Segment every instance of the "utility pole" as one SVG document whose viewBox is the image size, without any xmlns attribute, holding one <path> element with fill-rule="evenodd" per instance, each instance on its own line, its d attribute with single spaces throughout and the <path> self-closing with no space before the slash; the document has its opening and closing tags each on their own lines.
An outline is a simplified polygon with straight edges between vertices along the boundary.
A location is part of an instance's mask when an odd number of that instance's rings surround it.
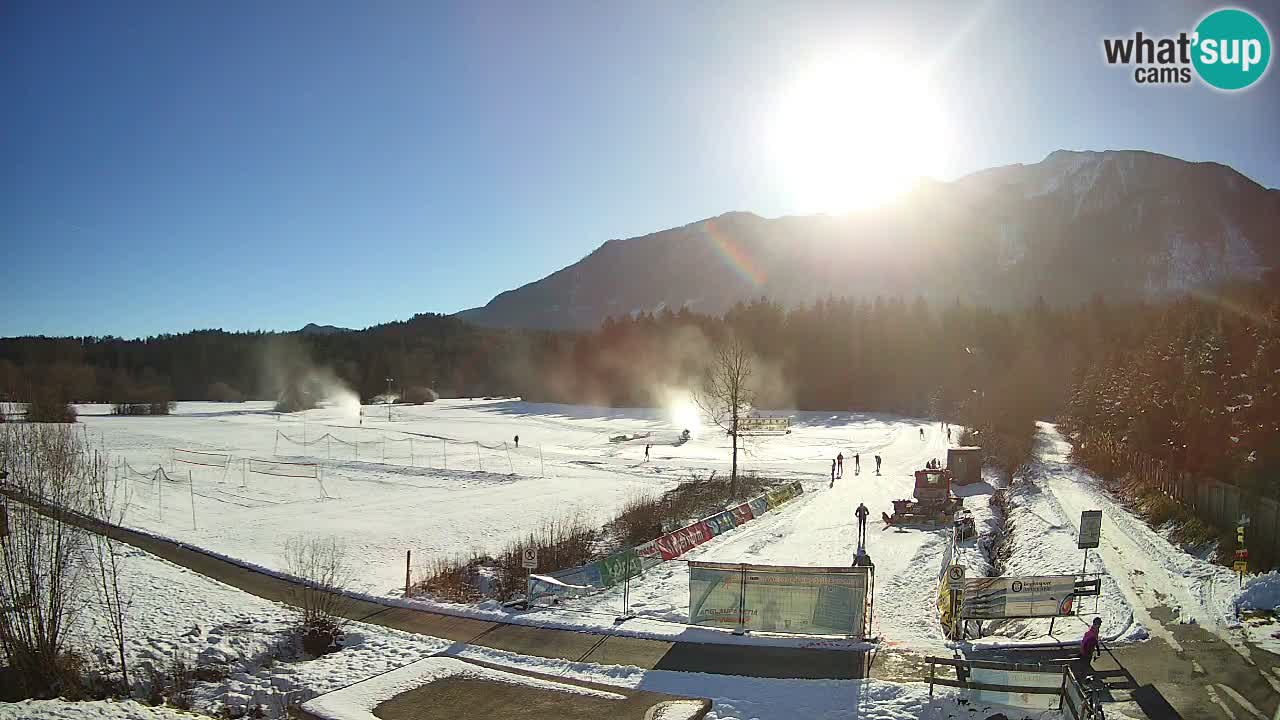
<svg viewBox="0 0 1280 720">
<path fill-rule="evenodd" d="M 391 422 L 391 400 L 390 396 L 391 390 L 391 385 L 394 379 L 388 376 L 386 379 L 387 385 L 386 394 L 385 396 L 387 408 L 387 421 Z"/>
</svg>

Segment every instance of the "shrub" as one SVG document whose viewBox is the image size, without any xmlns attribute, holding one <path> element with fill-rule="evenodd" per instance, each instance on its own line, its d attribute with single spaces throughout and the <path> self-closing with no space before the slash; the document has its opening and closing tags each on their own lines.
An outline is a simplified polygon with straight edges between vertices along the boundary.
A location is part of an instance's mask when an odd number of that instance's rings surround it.
<svg viewBox="0 0 1280 720">
<path fill-rule="evenodd" d="M 51 385 L 30 388 L 26 414 L 27 420 L 31 422 L 48 423 L 72 423 L 76 421 L 76 412 L 60 388 Z"/>
<path fill-rule="evenodd" d="M 346 616 L 351 606 L 351 600 L 343 593 L 355 576 L 347 561 L 345 545 L 335 537 L 317 538 L 294 538 L 287 541 L 284 550 L 286 572 L 301 580 L 290 592 L 290 601 L 299 614 L 299 621 L 304 650 L 313 655 L 317 656 L 338 650 L 344 637 L 343 629 L 348 620 Z"/>
<path fill-rule="evenodd" d="M 421 386 L 410 386 L 404 390 L 402 401 L 414 404 L 423 404 L 433 402 L 438 399 L 438 395 L 433 389 Z"/>
<path fill-rule="evenodd" d="M 219 381 L 209 385 L 206 393 L 209 400 L 217 402 L 227 402 L 236 403 L 243 402 L 244 398 L 243 393 L 225 382 Z"/>
</svg>

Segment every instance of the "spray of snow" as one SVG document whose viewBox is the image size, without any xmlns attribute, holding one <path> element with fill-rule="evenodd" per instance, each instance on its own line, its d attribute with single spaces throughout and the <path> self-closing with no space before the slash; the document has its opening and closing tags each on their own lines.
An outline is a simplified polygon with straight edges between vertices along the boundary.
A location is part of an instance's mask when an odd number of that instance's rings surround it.
<svg viewBox="0 0 1280 720">
<path fill-rule="evenodd" d="M 673 427 L 678 431 L 689 430 L 692 437 L 698 438 L 703 422 L 701 413 L 689 391 L 669 388 L 665 388 L 662 392 L 663 403 Z"/>
</svg>

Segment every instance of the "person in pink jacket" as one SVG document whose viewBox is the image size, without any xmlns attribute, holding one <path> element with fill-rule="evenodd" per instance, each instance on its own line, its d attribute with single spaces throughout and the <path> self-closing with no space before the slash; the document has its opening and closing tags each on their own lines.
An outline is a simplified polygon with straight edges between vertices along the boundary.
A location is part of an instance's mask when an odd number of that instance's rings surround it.
<svg viewBox="0 0 1280 720">
<path fill-rule="evenodd" d="M 1083 662 L 1086 668 L 1089 666 L 1094 658 L 1100 655 L 1099 642 L 1099 635 L 1102 623 L 1101 617 L 1095 617 L 1090 628 L 1085 633 L 1080 642 L 1079 650 L 1080 658 Z"/>
</svg>

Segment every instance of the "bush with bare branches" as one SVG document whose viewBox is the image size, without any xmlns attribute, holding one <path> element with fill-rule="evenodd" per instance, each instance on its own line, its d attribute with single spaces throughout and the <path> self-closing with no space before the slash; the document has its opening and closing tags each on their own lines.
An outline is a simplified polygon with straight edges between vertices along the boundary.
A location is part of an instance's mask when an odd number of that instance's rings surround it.
<svg viewBox="0 0 1280 720">
<path fill-rule="evenodd" d="M 9 502 L 9 533 L 0 562 L 0 643 L 7 659 L 13 681 L 25 697 L 49 697 L 78 694 L 82 686 L 78 663 L 67 642 L 70 630 L 91 602 L 92 579 L 84 559 L 93 551 L 87 531 L 44 514 L 26 502 Z M 12 493 L 49 508 L 86 514 L 92 512 L 91 484 L 106 482 L 108 463 L 86 447 L 83 437 L 68 426 L 20 423 L 0 425 L 0 465 L 8 472 L 7 485 Z"/>
<path fill-rule="evenodd" d="M 354 573 L 348 561 L 345 543 L 335 537 L 296 537 L 286 541 L 284 551 L 285 571 L 300 581 L 290 592 L 290 602 L 299 614 L 304 649 L 312 655 L 319 656 L 339 649 L 352 602 L 345 592 L 354 579 Z"/>
</svg>

